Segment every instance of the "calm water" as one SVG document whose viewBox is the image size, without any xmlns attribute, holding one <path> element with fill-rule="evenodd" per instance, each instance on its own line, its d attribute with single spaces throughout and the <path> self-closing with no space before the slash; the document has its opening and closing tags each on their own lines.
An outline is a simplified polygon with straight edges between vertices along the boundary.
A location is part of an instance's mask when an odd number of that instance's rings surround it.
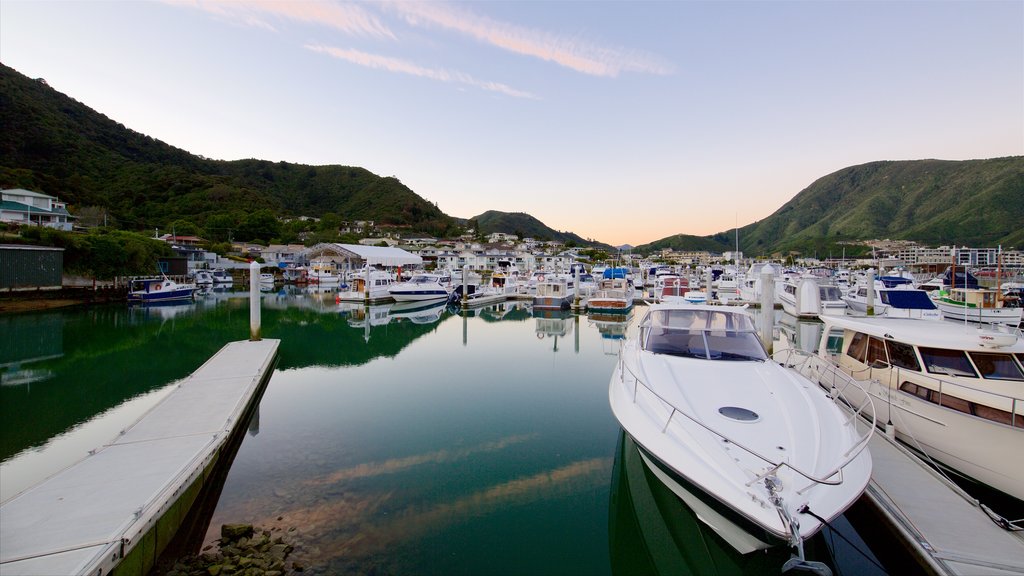
<svg viewBox="0 0 1024 576">
<path fill-rule="evenodd" d="M 338 307 L 332 295 L 289 290 L 264 295 L 263 336 L 281 339 L 279 363 L 227 477 L 206 538 L 213 541 L 222 522 L 249 522 L 288 531 L 299 546 L 294 556 L 315 573 L 394 574 L 500 574 L 777 573 L 787 552 L 738 559 L 635 460 L 608 405 L 607 388 L 626 323 L 566 314 L 536 317 L 525 303 L 505 303 L 464 315 L 441 308 L 420 311 L 396 306 Z M 0 317 L 0 450 L 5 498 L 34 476 L 81 458 L 161 398 L 173 382 L 188 375 L 227 342 L 248 338 L 248 297 L 243 293 L 222 293 L 182 306 L 143 309 L 119 306 Z M 808 548 L 820 558 L 835 556 L 842 574 L 876 574 L 882 572 L 830 530 Z M 871 548 L 856 535 L 856 514 L 838 520 L 835 527 L 860 548 Z"/>
</svg>

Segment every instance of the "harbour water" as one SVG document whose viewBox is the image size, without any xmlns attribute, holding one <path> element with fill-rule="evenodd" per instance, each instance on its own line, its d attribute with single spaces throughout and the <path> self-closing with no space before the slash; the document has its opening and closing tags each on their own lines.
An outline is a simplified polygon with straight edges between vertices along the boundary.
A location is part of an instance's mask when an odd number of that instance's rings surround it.
<svg viewBox="0 0 1024 576">
<path fill-rule="evenodd" d="M 463 314 L 447 308 L 336 305 L 333 294 L 289 289 L 264 294 L 262 334 L 280 340 L 279 362 L 220 493 L 205 541 L 217 539 L 221 523 L 245 522 L 286 532 L 297 545 L 293 557 L 314 574 L 577 574 L 698 573 L 777 573 L 788 551 L 740 559 L 635 462 L 622 456 L 627 442 L 608 406 L 607 386 L 627 323 L 566 313 L 539 315 L 524 303 L 508 302 Z M 242 291 L 209 294 L 192 304 L 147 308 L 105 307 L 1 316 L 0 446 L 3 499 L 104 442 L 159 399 L 175 381 L 188 375 L 227 342 L 248 336 L 248 295 Z M 892 558 L 884 543 L 873 541 L 869 517 L 854 508 L 808 545 L 809 554 L 828 562 L 843 574 L 882 574 Z"/>
</svg>

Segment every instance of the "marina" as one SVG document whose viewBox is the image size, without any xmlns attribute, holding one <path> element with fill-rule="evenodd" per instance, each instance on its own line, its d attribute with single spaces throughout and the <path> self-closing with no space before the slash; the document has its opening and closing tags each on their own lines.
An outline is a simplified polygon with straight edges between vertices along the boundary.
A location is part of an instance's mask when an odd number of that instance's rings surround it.
<svg viewBox="0 0 1024 576">
<path fill-rule="evenodd" d="M 464 310 L 457 300 L 448 305 L 338 302 L 336 288 L 286 286 L 262 294 L 263 335 L 280 341 L 279 360 L 199 537 L 189 544 L 195 551 L 219 537 L 219 525 L 238 521 L 290 531 L 299 543 L 294 556 L 314 575 L 371 571 L 446 574 L 513 573 L 632 574 L 621 561 L 646 549 L 673 567 L 672 557 L 691 557 L 693 542 L 679 535 L 689 510 L 644 461 L 621 449 L 628 443 L 608 404 L 608 383 L 621 349 L 648 308 L 639 297 L 632 314 L 583 314 L 562 310 L 536 310 L 524 296 Z M 120 409 L 145 412 L 188 374 L 183 365 L 199 366 L 246 328 L 249 292 L 213 289 L 184 304 L 147 307 L 111 306 L 0 317 L 5 333 L 20 335 L 3 362 L 2 498 L 6 507 L 16 495 L 84 456 L 61 446 L 75 436 L 92 434 L 99 442 L 79 441 L 94 448 L 110 439 L 89 429 L 109 430 Z M 808 559 L 828 565 L 834 573 L 885 574 L 913 558 L 892 536 L 878 539 L 879 504 L 869 505 L 869 496 L 911 489 L 904 485 L 874 486 L 882 478 L 874 472 L 864 497 L 804 542 Z M 788 546 L 772 546 L 768 562 L 753 564 L 701 519 L 687 530 L 716 545 L 715 562 L 744 567 L 745 573 L 776 574 L 792 554 Z M 918 557 L 920 566 L 939 565 L 939 574 L 971 574 L 971 569 L 952 569 L 949 557 L 1014 574 L 1013 557 L 977 557 L 983 549 L 943 546 L 945 557 Z M 775 312 L 777 333 L 820 338 L 822 325 Z M 886 525 L 910 524 L 920 528 L 927 523 L 909 513 L 891 513 Z M 96 390 L 82 389 L 89 402 L 63 401 L 83 377 Z M 43 406 L 58 406 L 49 419 L 32 419 Z M 57 463 L 39 466 L 43 454 Z M 951 509 L 956 516 L 981 512 Z M 658 502 L 656 515 L 645 503 Z M 529 548 L 531 556 L 512 553 Z"/>
</svg>

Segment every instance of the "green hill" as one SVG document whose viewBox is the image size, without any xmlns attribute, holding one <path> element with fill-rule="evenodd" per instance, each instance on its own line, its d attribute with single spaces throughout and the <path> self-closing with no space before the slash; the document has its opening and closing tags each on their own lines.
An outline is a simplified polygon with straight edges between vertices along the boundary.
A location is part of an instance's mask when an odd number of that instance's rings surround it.
<svg viewBox="0 0 1024 576">
<path fill-rule="evenodd" d="M 131 130 L 49 87 L 44 81 L 31 79 L 0 63 L 0 126 L 4 126 L 4 138 L 0 139 L 0 187 L 20 187 L 54 195 L 69 203 L 72 213 L 85 207 L 100 207 L 108 211 L 120 227 L 137 230 L 164 228 L 174 220 L 186 220 L 203 228 L 212 221 L 237 228 L 247 215 L 266 209 L 278 216 L 321 216 L 332 213 L 342 220 L 370 219 L 438 235 L 450 233 L 456 222 L 394 178 L 383 178 L 357 166 L 316 166 L 256 160 L 222 161 L 208 160 Z"/>
<path fill-rule="evenodd" d="M 818 179 L 767 218 L 739 229 L 739 247 L 749 256 L 796 252 L 807 254 L 838 254 L 845 244 L 848 256 L 856 251 L 847 242 L 884 238 L 913 240 L 930 245 L 1002 246 L 1024 248 L 1024 156 L 983 160 L 949 161 L 938 160 L 880 161 L 846 168 Z M 706 237 L 674 236 L 636 248 L 642 253 L 668 246 L 678 249 L 722 251 L 733 247 L 733 230 Z"/>
<path fill-rule="evenodd" d="M 492 210 L 477 216 L 469 221 L 479 227 L 480 232 L 485 235 L 496 232 L 515 234 L 522 238 L 530 237 L 539 240 L 549 240 L 560 241 L 564 243 L 573 243 L 579 246 L 593 246 L 611 250 L 610 246 L 591 240 L 586 240 L 573 233 L 553 230 L 529 214 L 521 213 L 507 213 Z"/>
</svg>

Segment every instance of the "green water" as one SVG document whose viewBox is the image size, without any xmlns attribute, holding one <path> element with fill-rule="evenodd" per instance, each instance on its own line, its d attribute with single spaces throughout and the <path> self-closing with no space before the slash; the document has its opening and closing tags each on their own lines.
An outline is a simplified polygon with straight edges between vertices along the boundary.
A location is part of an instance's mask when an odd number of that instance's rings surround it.
<svg viewBox="0 0 1024 576">
<path fill-rule="evenodd" d="M 337 306 L 332 295 L 289 290 L 263 295 L 262 336 L 281 339 L 279 362 L 223 486 L 206 540 L 216 539 L 222 522 L 249 522 L 287 532 L 298 547 L 293 557 L 314 574 L 583 574 L 706 573 L 710 565 L 723 574 L 740 565 L 745 573 L 777 573 L 786 552 L 752 563 L 729 557 L 730 549 L 708 552 L 708 542 L 716 539 L 657 484 L 621 457 L 622 433 L 608 406 L 607 389 L 625 323 L 564 314 L 536 317 L 525 303 L 504 303 L 463 315 L 445 308 L 420 312 L 385 307 Z M 16 463 L 61 437 L 73 436 L 134 401 L 142 402 L 193 371 L 229 341 L 248 338 L 249 301 L 244 293 L 209 295 L 197 303 L 166 308 L 107 307 L 0 317 L 3 351 L 0 360 L 0 448 L 6 466 Z M 879 573 L 868 561 L 840 560 L 844 575 Z M 830 556 L 833 543 L 816 546 Z M 62 458 L 81 457 L 67 449 Z"/>
</svg>

